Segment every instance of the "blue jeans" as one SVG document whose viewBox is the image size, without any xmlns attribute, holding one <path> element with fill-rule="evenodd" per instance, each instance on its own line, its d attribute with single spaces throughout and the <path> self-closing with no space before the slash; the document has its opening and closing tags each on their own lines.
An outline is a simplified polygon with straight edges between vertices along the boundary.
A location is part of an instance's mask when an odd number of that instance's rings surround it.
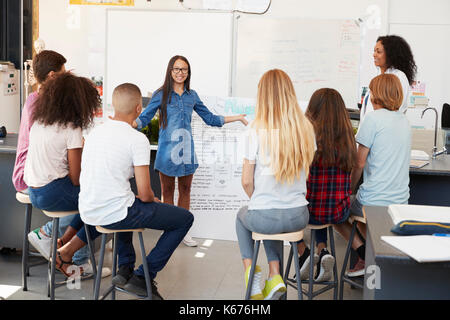
<svg viewBox="0 0 450 320">
<path fill-rule="evenodd" d="M 243 259 L 253 259 L 254 247 L 254 241 L 252 238 L 252 232 L 267 234 L 273 234 L 289 232 L 295 232 L 303 229 L 308 225 L 309 213 L 307 206 L 295 208 L 282 209 L 248 210 L 248 206 L 244 206 L 238 212 L 236 220 L 236 229 L 241 255 Z M 268 262 L 273 261 L 278 261 L 283 247 L 283 241 L 265 240 L 263 242 Z"/>
<path fill-rule="evenodd" d="M 162 203 L 146 203 L 136 199 L 133 205 L 128 208 L 128 214 L 123 220 L 103 227 L 114 230 L 125 229 L 129 229 L 146 228 L 164 231 L 155 246 L 147 256 L 147 260 L 150 276 L 153 280 L 157 273 L 166 265 L 172 254 L 192 226 L 194 219 L 193 215 L 186 209 Z M 133 232 L 122 232 L 117 234 L 117 246 L 119 257 L 118 263 L 119 267 L 127 265 L 134 269 L 136 258 L 132 240 Z M 143 265 L 134 271 L 137 276 L 144 276 Z M 85 239 L 84 228 L 81 228 L 79 237 L 84 241 L 82 237 Z M 95 236 L 91 230 L 91 235 Z"/>
<path fill-rule="evenodd" d="M 68 176 L 60 179 L 57 179 L 42 187 L 38 188 L 28 188 L 31 202 L 35 208 L 48 211 L 73 211 L 78 210 L 78 195 L 80 190 L 80 186 L 74 186 Z M 86 263 L 89 257 L 89 252 L 87 247 L 83 247 L 74 254 L 73 258 L 73 262 L 78 265 Z M 71 224 L 72 220 L 78 216 L 78 214 L 64 217 L 59 219 L 58 237 L 62 237 L 67 227 Z M 43 230 L 48 236 L 52 236 L 53 221 L 52 220 L 43 226 Z"/>
</svg>

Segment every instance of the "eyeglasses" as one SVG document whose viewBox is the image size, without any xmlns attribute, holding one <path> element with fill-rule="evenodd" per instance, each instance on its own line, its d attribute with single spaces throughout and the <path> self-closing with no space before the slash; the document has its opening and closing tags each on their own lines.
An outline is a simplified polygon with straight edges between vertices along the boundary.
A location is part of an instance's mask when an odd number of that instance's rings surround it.
<svg viewBox="0 0 450 320">
<path fill-rule="evenodd" d="M 187 74 L 188 72 L 188 68 L 172 68 L 172 71 L 176 74 L 180 73 L 180 70 L 183 74 Z"/>
</svg>

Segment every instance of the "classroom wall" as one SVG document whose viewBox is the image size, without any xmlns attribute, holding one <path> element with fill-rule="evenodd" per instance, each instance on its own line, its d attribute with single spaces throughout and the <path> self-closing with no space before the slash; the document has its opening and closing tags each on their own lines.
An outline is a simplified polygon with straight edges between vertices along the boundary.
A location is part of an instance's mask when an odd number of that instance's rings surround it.
<svg viewBox="0 0 450 320">
<path fill-rule="evenodd" d="M 101 62 L 103 58 L 105 25 L 104 12 L 107 6 L 69 6 L 69 0 L 40 0 L 40 36 L 46 43 L 48 49 L 52 48 L 61 52 L 68 58 L 68 66 L 73 68 L 81 75 L 87 76 L 100 75 L 104 73 L 104 66 Z M 307 0 L 273 0 L 270 10 L 265 14 L 269 17 L 289 17 L 333 19 L 356 19 L 365 15 L 368 7 L 375 4 L 381 8 L 381 16 L 386 17 L 387 0 L 325 0 L 318 2 L 314 2 Z M 158 10 L 186 10 L 175 0 L 171 1 L 165 0 L 153 0 L 149 3 L 145 0 L 135 0 L 135 8 Z M 202 0 L 184 0 L 184 6 L 194 8 L 201 8 Z M 385 33 L 387 29 L 387 20 L 382 22 L 380 33 Z M 368 82 L 371 76 L 367 76 L 367 80 L 362 82 Z"/>
<path fill-rule="evenodd" d="M 450 0 L 435 0 L 426 2 L 419 0 L 324 0 L 320 1 L 300 0 L 272 0 L 271 9 L 266 13 L 266 17 L 290 17 L 328 19 L 356 19 L 367 14 L 369 7 L 375 5 L 380 11 L 381 22 L 378 30 L 369 30 L 366 42 L 361 51 L 362 63 L 360 75 L 360 85 L 367 85 L 376 70 L 373 64 L 372 55 L 374 40 L 379 35 L 395 32 L 405 36 L 413 48 L 419 70 L 418 79 L 427 82 L 427 94 L 431 100 L 429 105 L 436 106 L 440 113 L 443 102 L 450 102 L 450 81 L 448 76 L 450 69 L 449 65 L 450 61 L 445 55 L 450 49 Z M 80 75 L 90 77 L 103 75 L 105 67 L 104 60 L 105 36 L 105 6 L 69 6 L 69 0 L 40 0 L 40 36 L 46 43 L 46 48 L 61 51 L 68 59 L 67 67 Z M 178 1 L 158 0 L 135 0 L 135 8 L 146 8 L 154 10 L 185 10 Z M 432 113 L 425 114 L 424 119 L 420 118 L 421 110 L 409 110 L 408 116 L 415 127 L 434 128 L 434 118 Z M 184 0 L 184 7 L 201 8 L 203 0 Z M 421 25 L 427 25 L 421 30 L 428 30 L 433 34 L 414 34 L 414 29 Z"/>
</svg>

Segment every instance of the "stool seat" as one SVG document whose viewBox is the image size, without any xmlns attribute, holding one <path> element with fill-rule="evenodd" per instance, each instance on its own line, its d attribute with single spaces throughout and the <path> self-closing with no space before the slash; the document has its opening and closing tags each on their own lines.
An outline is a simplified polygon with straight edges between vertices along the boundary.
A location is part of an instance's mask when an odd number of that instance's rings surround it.
<svg viewBox="0 0 450 320">
<path fill-rule="evenodd" d="M 308 224 L 307 228 L 309 229 L 320 230 L 318 229 L 323 229 L 334 226 L 331 224 L 316 225 Z"/>
<path fill-rule="evenodd" d="M 20 193 L 22 192 L 17 192 L 16 195 L 17 202 L 18 201 L 24 204 L 31 204 L 31 201 L 28 194 Z"/>
<path fill-rule="evenodd" d="M 349 218 L 350 223 L 354 223 L 352 222 L 356 221 L 366 224 L 366 220 L 365 217 L 363 217 L 351 215 Z"/>
<path fill-rule="evenodd" d="M 142 232 L 146 230 L 142 228 L 134 229 L 125 229 L 119 230 L 107 229 L 100 226 L 96 226 L 96 230 L 101 233 L 108 234 L 116 233 L 117 232 Z"/>
<path fill-rule="evenodd" d="M 253 240 L 258 240 L 256 241 L 263 240 L 277 240 L 293 242 L 297 242 L 303 239 L 303 230 L 300 230 L 300 231 L 288 233 L 274 234 L 264 234 L 253 232 L 252 235 Z"/>
<path fill-rule="evenodd" d="M 79 211 L 53 211 L 55 212 L 50 211 L 42 210 L 45 215 L 52 218 L 60 218 L 71 215 L 78 214 L 79 214 Z"/>
</svg>

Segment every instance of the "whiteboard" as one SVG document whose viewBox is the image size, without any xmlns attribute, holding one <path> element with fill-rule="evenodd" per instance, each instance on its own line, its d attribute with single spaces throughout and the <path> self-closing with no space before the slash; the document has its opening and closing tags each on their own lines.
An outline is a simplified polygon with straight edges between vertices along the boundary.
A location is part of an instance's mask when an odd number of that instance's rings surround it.
<svg viewBox="0 0 450 320">
<path fill-rule="evenodd" d="M 178 55 L 184 56 L 190 61 L 192 71 L 191 82 L 191 88 L 195 90 L 200 94 L 217 95 L 228 95 L 230 86 L 231 62 L 232 15 L 227 13 L 164 11 L 109 9 L 106 13 L 105 89 L 104 93 L 106 106 L 111 104 L 112 92 L 117 85 L 126 82 L 137 84 L 144 96 L 162 86 L 165 76 L 167 65 L 171 57 Z"/>
<path fill-rule="evenodd" d="M 298 100 L 308 101 L 315 90 L 325 87 L 334 88 L 340 92 L 348 108 L 357 108 L 359 89 L 359 76 L 361 44 L 359 27 L 354 20 L 329 20 L 289 18 L 239 17 L 237 25 L 237 39 L 236 64 L 233 95 L 241 97 L 256 97 L 257 87 L 260 77 L 268 70 L 275 68 L 281 69 L 287 73 L 293 82 Z"/>
</svg>

